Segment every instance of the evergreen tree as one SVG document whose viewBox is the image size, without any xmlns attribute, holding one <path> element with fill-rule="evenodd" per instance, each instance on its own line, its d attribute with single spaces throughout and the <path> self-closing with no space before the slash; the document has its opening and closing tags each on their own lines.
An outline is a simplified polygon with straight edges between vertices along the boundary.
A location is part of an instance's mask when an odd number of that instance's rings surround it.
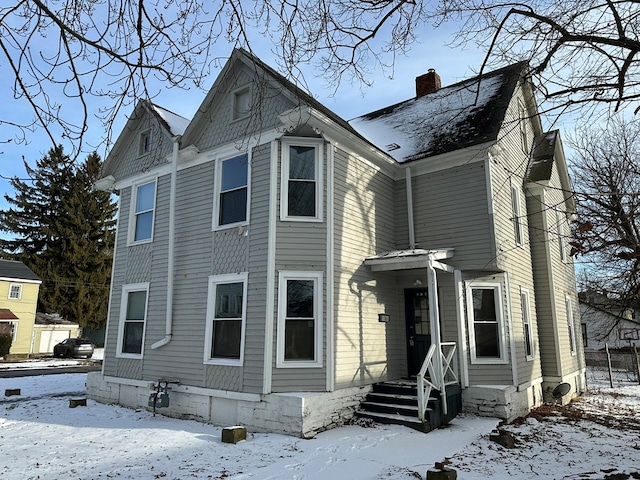
<svg viewBox="0 0 640 480">
<path fill-rule="evenodd" d="M 31 180 L 26 182 L 14 177 L 10 182 L 15 191 L 15 197 L 5 194 L 5 198 L 11 207 L 0 212 L 0 228 L 14 236 L 12 240 L 0 240 L 0 248 L 27 264 L 42 280 L 38 305 L 39 310 L 50 313 L 58 313 L 67 319 L 95 329 L 105 326 L 113 249 L 116 206 L 108 193 L 93 191 L 93 185 L 100 173 L 101 161 L 96 153 L 90 154 L 81 165 L 76 167 L 64 153 L 62 147 L 53 148 L 32 168 L 25 163 L 25 167 Z"/>
</svg>

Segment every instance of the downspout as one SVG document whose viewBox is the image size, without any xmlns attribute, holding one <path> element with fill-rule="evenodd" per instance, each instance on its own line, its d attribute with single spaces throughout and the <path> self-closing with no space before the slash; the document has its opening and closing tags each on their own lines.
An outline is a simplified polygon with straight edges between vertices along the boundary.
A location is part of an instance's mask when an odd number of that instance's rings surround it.
<svg viewBox="0 0 640 480">
<path fill-rule="evenodd" d="M 411 171 L 410 167 L 406 167 L 405 170 L 406 196 L 407 194 L 407 213 L 408 217 L 409 239 L 409 245 L 412 250 L 416 247 L 415 236 L 414 222 L 413 201 L 412 188 L 411 175 Z"/>
<path fill-rule="evenodd" d="M 166 296 L 167 300 L 166 308 L 165 331 L 165 337 L 151 345 L 151 349 L 157 349 L 169 343 L 172 338 L 172 325 L 174 278 L 174 262 L 175 240 L 175 206 L 176 188 L 177 166 L 180 136 L 176 136 L 173 140 L 173 146 L 171 172 L 169 215 L 168 249 L 167 260 L 167 292 Z"/>
</svg>

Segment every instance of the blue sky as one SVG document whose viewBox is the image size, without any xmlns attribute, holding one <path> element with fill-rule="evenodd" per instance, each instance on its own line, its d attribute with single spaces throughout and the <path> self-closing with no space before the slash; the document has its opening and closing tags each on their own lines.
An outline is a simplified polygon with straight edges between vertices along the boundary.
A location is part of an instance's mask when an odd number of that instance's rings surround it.
<svg viewBox="0 0 640 480">
<path fill-rule="evenodd" d="M 482 63 L 484 51 L 470 46 L 466 49 L 452 48 L 446 45 L 453 40 L 454 29 L 442 27 L 435 29 L 425 26 L 417 34 L 417 40 L 407 55 L 396 57 L 394 77 L 390 78 L 382 74 L 372 77 L 373 85 L 369 87 L 344 83 L 334 92 L 335 88 L 327 86 L 327 80 L 318 76 L 311 66 L 301 66 L 311 93 L 326 106 L 344 118 L 348 119 L 415 96 L 415 77 L 424 73 L 430 68 L 435 68 L 441 77 L 443 86 L 457 82 L 474 74 Z M 21 158 L 32 164 L 43 157 L 52 146 L 50 140 L 43 131 L 37 130 L 29 135 L 27 144 L 0 143 L 0 209 L 8 208 L 3 193 L 13 193 L 7 177 L 26 177 Z M 190 119 L 207 93 L 194 87 L 188 90 L 170 89 L 156 81 L 151 81 L 151 90 L 160 92 L 153 102 Z M 10 90 L 14 81 L 4 59 L 0 59 L 0 91 L 5 102 L 1 120 L 19 120 L 33 115 L 26 101 L 14 99 Z M 89 121 L 85 147 L 80 156 L 81 160 L 99 143 L 104 134 L 105 128 L 97 117 L 104 100 L 93 100 L 89 98 Z M 256 54 L 265 62 L 276 68 L 275 58 L 266 42 L 257 42 L 252 45 Z M 121 110 L 113 127 L 116 136 L 121 130 L 132 107 Z M 0 142 L 14 137 L 15 131 L 6 124 L 0 124 Z M 221 68 L 216 68 L 203 84 L 208 88 L 212 85 Z M 61 102 L 63 109 L 66 105 L 62 95 L 58 98 L 51 92 L 53 99 Z M 60 139 L 66 151 L 71 151 L 70 146 Z M 104 157 L 105 152 L 103 147 L 97 151 Z M 231 53 L 230 45 L 227 50 L 227 55 Z"/>
</svg>

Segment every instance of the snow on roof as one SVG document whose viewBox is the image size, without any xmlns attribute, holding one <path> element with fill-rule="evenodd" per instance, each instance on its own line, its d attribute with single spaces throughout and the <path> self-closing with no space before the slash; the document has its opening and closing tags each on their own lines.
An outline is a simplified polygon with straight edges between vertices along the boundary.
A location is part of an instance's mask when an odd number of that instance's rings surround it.
<svg viewBox="0 0 640 480">
<path fill-rule="evenodd" d="M 426 95 L 408 100 L 362 116 L 349 121 L 350 125 L 369 141 L 401 163 L 410 161 L 455 150 L 495 139 L 504 118 L 504 113 L 513 93 L 516 82 L 520 77 L 525 64 L 523 62 L 483 75 L 480 82 L 478 77 L 441 89 Z"/>
<path fill-rule="evenodd" d="M 186 129 L 190 122 L 190 120 L 172 112 L 156 104 L 150 103 L 153 110 L 164 122 L 172 135 L 182 135 Z"/>
</svg>

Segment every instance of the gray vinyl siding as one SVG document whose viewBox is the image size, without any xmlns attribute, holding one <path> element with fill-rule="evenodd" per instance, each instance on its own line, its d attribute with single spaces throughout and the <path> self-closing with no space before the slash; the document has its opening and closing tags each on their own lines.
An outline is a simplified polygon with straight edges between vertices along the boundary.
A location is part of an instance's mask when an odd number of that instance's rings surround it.
<svg viewBox="0 0 640 480">
<path fill-rule="evenodd" d="M 544 219 L 546 212 L 543 201 L 543 197 L 539 195 L 527 197 L 527 203 L 529 215 L 529 222 L 531 249 L 534 260 L 534 277 L 536 293 L 536 309 L 538 328 L 538 339 L 542 371 L 544 376 L 559 376 L 558 354 L 557 350 L 558 344 L 557 331 L 555 326 L 553 306 L 552 287 L 550 282 L 548 250 L 549 246 L 549 238 Z"/>
<path fill-rule="evenodd" d="M 118 237 L 118 247 L 114 267 L 113 297 L 111 302 L 109 337 L 106 342 L 108 351 L 105 360 L 105 374 L 135 379 L 145 378 L 149 367 L 145 362 L 153 343 L 164 336 L 164 314 L 166 307 L 167 237 L 168 219 L 166 215 L 168 204 L 169 176 L 158 177 L 156 201 L 154 216 L 154 242 L 146 244 L 127 246 L 127 240 L 131 195 L 131 187 L 122 190 Z M 120 313 L 120 305 L 122 297 L 122 285 L 149 282 L 149 299 L 145 326 L 144 353 L 145 359 L 116 358 Z M 158 326 L 157 318 L 162 318 L 162 325 Z"/>
<path fill-rule="evenodd" d="M 532 361 L 526 358 L 523 316 L 520 297 L 521 289 L 525 288 L 529 295 L 531 324 L 534 348 L 539 344 L 536 308 L 537 301 L 533 273 L 532 247 L 528 222 L 532 219 L 527 213 L 527 202 L 523 185 L 529 161 L 529 151 L 524 150 L 522 144 L 518 98 L 523 101 L 521 89 L 517 89 L 505 116 L 505 120 L 499 136 L 497 153 L 491 159 L 492 198 L 494 213 L 494 227 L 497 249 L 497 265 L 499 269 L 508 273 L 508 285 L 511 303 L 510 307 L 512 332 L 517 370 L 517 380 L 519 384 L 540 380 L 542 374 L 540 362 L 541 352 L 535 352 Z M 514 225 L 514 213 L 512 199 L 512 186 L 516 188 L 520 207 L 519 216 L 522 235 L 522 243 L 517 242 Z M 523 125 L 527 131 L 527 138 L 531 141 L 533 137 L 532 121 L 524 119 Z"/>
<path fill-rule="evenodd" d="M 200 120 L 200 127 L 192 133 L 186 142 L 196 144 L 203 151 L 233 142 L 245 147 L 249 141 L 259 137 L 259 133 L 281 125 L 277 115 L 294 107 L 294 103 L 284 97 L 280 91 L 275 89 L 269 81 L 257 75 L 239 62 L 220 83 L 219 89 L 220 93 L 208 107 L 204 115 Z M 252 97 L 251 115 L 237 120 L 233 119 L 234 90 L 250 85 Z"/>
<path fill-rule="evenodd" d="M 579 370 L 584 367 L 578 301 L 575 291 L 575 277 L 573 261 L 570 257 L 564 263 L 561 259 L 559 241 L 557 230 L 557 210 L 565 208 L 561 186 L 557 171 L 557 163 L 555 162 L 550 184 L 541 195 L 533 196 L 527 201 L 532 207 L 537 209 L 537 221 L 540 226 L 535 259 L 536 286 L 539 290 L 546 289 L 547 295 L 539 299 L 540 342 L 548 352 L 550 359 L 543 364 L 543 373 L 545 377 L 561 377 Z M 565 301 L 567 295 L 571 300 L 573 313 L 576 348 L 576 354 L 572 355 L 570 350 L 568 318 Z"/>
<path fill-rule="evenodd" d="M 267 299 L 266 295 L 267 283 L 267 259 L 268 251 L 270 172 L 271 156 L 270 143 L 259 147 L 253 151 L 251 167 L 252 171 L 249 243 L 248 258 L 248 268 L 249 274 L 248 289 L 247 320 L 245 338 L 243 388 L 244 392 L 261 393 L 263 385 L 266 311 Z"/>
<path fill-rule="evenodd" d="M 489 214 L 487 200 L 486 174 L 483 162 L 475 162 L 466 165 L 413 177 L 412 183 L 416 246 L 423 249 L 455 248 L 454 256 L 447 263 L 461 269 L 490 269 L 495 264 L 493 244 L 491 216 Z M 399 225 L 397 231 L 402 236 L 396 237 L 396 243 L 399 248 L 407 248 L 410 243 L 405 225 Z M 406 196 L 405 181 L 401 180 L 396 182 L 396 194 L 399 200 Z M 405 208 L 398 212 L 398 220 L 406 219 L 406 202 L 399 201 L 397 206 Z"/>
<path fill-rule="evenodd" d="M 158 166 L 169 162 L 172 149 L 172 142 L 165 132 L 159 125 L 156 119 L 145 110 L 144 117 L 140 119 L 134 130 L 125 130 L 117 141 L 121 147 L 119 151 L 109 155 L 108 161 L 103 168 L 103 176 L 110 175 L 119 180 L 136 175 Z M 151 151 L 145 155 L 139 155 L 140 135 L 148 129 L 151 133 Z M 128 144 L 130 148 L 121 148 Z"/>
<path fill-rule="evenodd" d="M 327 143 L 323 149 L 322 167 L 324 186 L 322 184 L 323 222 L 280 221 L 280 202 L 287 200 L 281 197 L 281 145 L 278 149 L 277 199 L 276 210 L 277 219 L 276 223 L 275 276 L 274 327 L 272 377 L 272 392 L 309 391 L 326 391 L 326 354 L 327 350 L 326 339 L 327 317 L 326 313 L 327 259 L 327 232 L 326 213 L 327 199 L 326 194 L 327 170 Z M 323 345 L 323 356 L 322 367 L 306 368 L 280 368 L 276 367 L 278 327 L 278 304 L 280 295 L 278 283 L 279 271 L 300 271 L 323 272 L 322 312 L 324 312 L 322 337 Z"/>
<path fill-rule="evenodd" d="M 466 282 L 476 281 L 496 282 L 502 284 L 502 302 L 503 306 L 502 317 L 504 333 L 503 342 L 507 342 L 504 350 L 506 355 L 505 362 L 501 364 L 481 363 L 472 364 L 469 351 L 468 369 L 470 385 L 513 385 L 513 366 L 511 362 L 511 347 L 509 339 L 512 334 L 509 328 L 509 308 L 506 284 L 506 280 L 504 275 L 497 275 L 483 276 L 481 272 L 465 272 L 463 276 L 465 283 L 465 296 L 466 294 Z M 469 334 L 469 330 L 474 327 L 469 319 L 470 315 L 467 311 L 465 317 L 467 320 L 467 341 L 470 345 Z M 465 300 L 465 311 L 467 307 L 467 303 Z"/>
<path fill-rule="evenodd" d="M 394 249 L 395 224 L 393 194 L 394 180 L 358 159 L 337 148 L 335 155 L 334 170 L 334 210 L 335 242 L 334 246 L 335 266 L 334 276 L 335 354 L 335 387 L 342 388 L 372 383 L 381 380 L 398 378 L 406 373 L 404 309 L 397 299 L 397 277 L 391 273 L 372 272 L 363 264 L 365 257 Z M 391 317 L 390 323 L 379 323 L 378 313 L 388 313 Z"/>
</svg>

